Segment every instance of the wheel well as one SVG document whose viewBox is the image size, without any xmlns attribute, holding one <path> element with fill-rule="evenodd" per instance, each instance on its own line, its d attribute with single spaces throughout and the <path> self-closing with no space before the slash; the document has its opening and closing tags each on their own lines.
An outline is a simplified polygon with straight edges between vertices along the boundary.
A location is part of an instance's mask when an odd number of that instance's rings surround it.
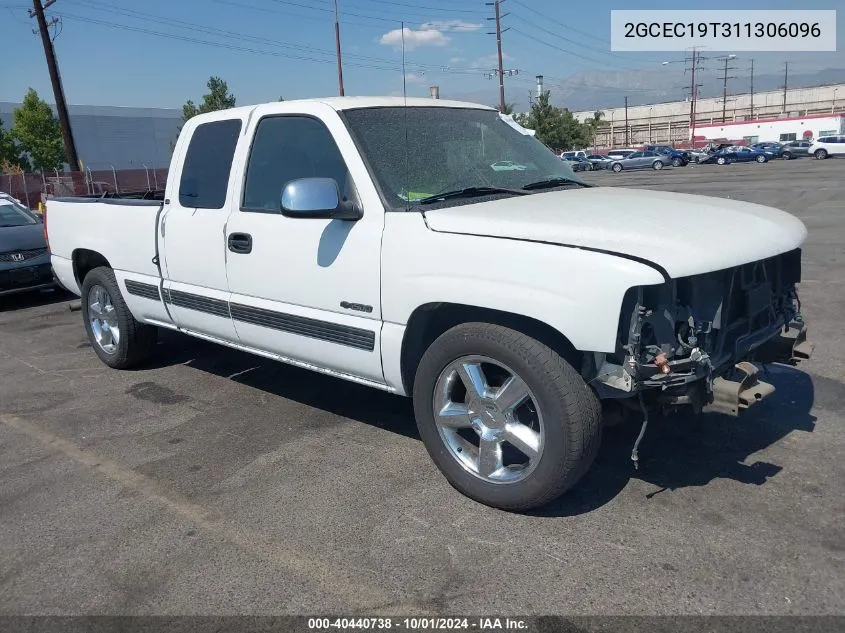
<svg viewBox="0 0 845 633">
<path fill-rule="evenodd" d="M 77 249 L 72 253 L 72 258 L 74 274 L 78 285 L 81 288 L 85 278 L 89 272 L 95 268 L 103 266 L 111 268 L 110 264 L 106 258 L 98 252 L 86 249 Z"/>
<path fill-rule="evenodd" d="M 541 321 L 526 316 L 508 312 L 468 305 L 449 303 L 432 303 L 418 307 L 409 318 L 402 344 L 401 361 L 402 382 L 406 393 L 411 395 L 417 367 L 425 351 L 435 339 L 451 328 L 463 323 L 476 322 L 500 325 L 523 333 L 548 346 L 570 362 L 578 372 L 581 368 L 581 354 L 561 332 Z"/>
</svg>

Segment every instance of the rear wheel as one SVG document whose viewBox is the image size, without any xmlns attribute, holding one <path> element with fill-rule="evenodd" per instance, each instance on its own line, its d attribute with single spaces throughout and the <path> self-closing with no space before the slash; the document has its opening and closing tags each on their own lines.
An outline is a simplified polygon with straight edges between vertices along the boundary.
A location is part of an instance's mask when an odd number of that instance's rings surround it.
<svg viewBox="0 0 845 633">
<path fill-rule="evenodd" d="M 86 331 L 93 349 L 102 362 L 115 369 L 127 369 L 135 366 L 146 360 L 152 354 L 157 338 L 157 328 L 138 322 L 131 313 L 122 296 L 113 271 L 106 267 L 98 267 L 89 272 L 85 277 L 82 287 L 82 312 Z"/>
<path fill-rule="evenodd" d="M 612 170 L 613 171 L 617 173 L 622 171 L 623 168 L 621 164 L 617 163 L 613 164 L 611 168 Z"/>
<path fill-rule="evenodd" d="M 664 166 L 663 162 L 658 160 L 659 161 L 655 161 L 652 165 L 653 170 L 662 170 Z"/>
<path fill-rule="evenodd" d="M 552 349 L 525 334 L 500 326 L 481 323 L 469 323 L 457 326 L 440 336 L 424 354 L 417 371 L 413 394 L 415 414 L 420 434 L 432 459 L 451 485 L 469 497 L 490 506 L 517 511 L 539 507 L 558 497 L 577 483 L 592 463 L 598 450 L 602 427 L 601 408 L 594 394 L 570 364 Z"/>
<path fill-rule="evenodd" d="M 825 159 L 829 156 L 828 155 L 827 151 L 824 149 L 819 149 L 814 152 L 814 154 L 815 158 L 821 160 L 821 159 Z"/>
<path fill-rule="evenodd" d="M 793 156 L 792 155 L 792 154 L 788 152 L 784 152 L 782 155 L 782 159 L 787 160 L 791 160 Z"/>
</svg>

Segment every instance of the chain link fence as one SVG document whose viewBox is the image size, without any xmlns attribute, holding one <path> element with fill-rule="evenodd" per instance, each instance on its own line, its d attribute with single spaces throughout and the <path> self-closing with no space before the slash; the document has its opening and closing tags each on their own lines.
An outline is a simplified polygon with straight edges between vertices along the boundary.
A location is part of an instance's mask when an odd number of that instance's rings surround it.
<svg viewBox="0 0 845 633">
<path fill-rule="evenodd" d="M 44 202 L 47 196 L 100 196 L 112 194 L 124 195 L 164 189 L 167 177 L 168 168 L 154 168 L 143 165 L 142 168 L 117 170 L 111 164 L 90 164 L 81 172 L 61 172 L 57 170 L 39 173 L 8 172 L 0 174 L 0 192 L 8 193 L 33 209 L 37 209 L 39 202 Z"/>
</svg>

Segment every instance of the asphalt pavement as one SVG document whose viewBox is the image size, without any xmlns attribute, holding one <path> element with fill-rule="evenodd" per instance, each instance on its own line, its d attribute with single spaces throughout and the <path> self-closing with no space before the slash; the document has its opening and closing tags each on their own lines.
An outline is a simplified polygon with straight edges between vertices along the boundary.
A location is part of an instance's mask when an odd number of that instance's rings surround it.
<svg viewBox="0 0 845 633">
<path fill-rule="evenodd" d="M 657 172 L 587 173 L 585 179 L 600 184 L 707 194 L 776 206 L 795 214 L 808 225 L 801 297 L 816 355 L 799 368 L 773 367 L 769 375 L 778 392 L 742 418 L 677 416 L 653 421 L 640 448 L 640 469 L 634 470 L 629 458 L 638 425 L 608 428 L 597 462 L 576 490 L 543 511 L 524 516 L 477 505 L 451 488 L 429 459 L 417 435 L 408 400 L 170 333 L 163 334 L 154 361 L 142 370 L 118 372 L 101 365 L 87 342 L 79 312 L 71 312 L 63 292 L 0 300 L 0 614 L 502 614 L 845 614 L 845 344 L 842 327 L 845 316 L 845 160 L 801 160 L 760 165 L 694 166 Z M 694 220 L 687 236 L 655 235 L 656 243 L 696 236 Z"/>
</svg>

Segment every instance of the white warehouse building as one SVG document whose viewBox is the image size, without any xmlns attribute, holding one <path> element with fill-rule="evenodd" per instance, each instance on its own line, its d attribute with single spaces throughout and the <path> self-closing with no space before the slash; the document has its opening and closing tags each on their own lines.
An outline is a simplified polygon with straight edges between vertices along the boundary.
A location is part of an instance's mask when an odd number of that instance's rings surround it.
<svg viewBox="0 0 845 633">
<path fill-rule="evenodd" d="M 818 138 L 819 132 L 841 131 L 840 116 L 845 113 L 845 84 L 812 87 L 787 90 L 785 109 L 783 90 L 729 95 L 725 102 L 721 97 L 697 99 L 695 137 L 740 139 L 757 136 L 760 142 L 767 140 L 779 140 L 781 134 L 794 134 L 800 139 L 808 128 Z M 682 144 L 689 142 L 691 133 L 690 123 L 691 103 L 687 100 L 635 106 L 602 109 L 603 120 L 597 132 L 595 143 L 596 147 L 638 146 L 647 143 L 661 143 Z M 582 121 L 592 118 L 595 110 L 574 112 L 575 118 Z M 737 127 L 741 124 L 750 124 L 749 128 Z M 763 138 L 772 134 L 775 138 Z M 825 116 L 831 120 L 824 121 Z"/>
<path fill-rule="evenodd" d="M 806 139 L 814 139 L 824 136 L 845 134 L 845 115 L 820 115 L 797 117 L 758 119 L 752 121 L 697 124 L 695 131 L 696 139 L 707 140 L 729 139 L 734 140 L 745 139 L 749 144 L 773 141 L 783 142 Z"/>
</svg>

